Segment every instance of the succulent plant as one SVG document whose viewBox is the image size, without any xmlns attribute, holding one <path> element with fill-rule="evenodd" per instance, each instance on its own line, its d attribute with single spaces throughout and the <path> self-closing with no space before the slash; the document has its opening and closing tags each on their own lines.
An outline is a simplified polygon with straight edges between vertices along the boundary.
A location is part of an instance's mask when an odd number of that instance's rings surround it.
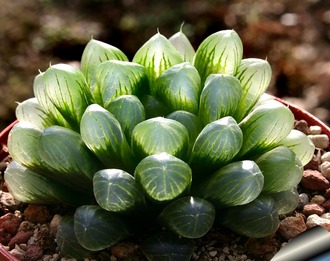
<svg viewBox="0 0 330 261">
<path fill-rule="evenodd" d="M 131 62 L 118 48 L 93 39 L 87 44 L 82 56 L 81 65 L 82 70 L 66 64 L 51 65 L 46 71 L 36 76 L 33 88 L 36 97 L 19 103 L 15 114 L 19 122 L 11 130 L 8 140 L 9 151 L 14 161 L 6 168 L 5 177 L 9 190 L 16 199 L 27 203 L 46 204 L 67 204 L 76 207 L 75 215 L 62 217 L 57 236 L 57 242 L 61 252 L 66 257 L 83 258 L 108 247 L 130 236 L 153 231 L 140 246 L 148 260 L 190 260 L 194 246 L 191 239 L 203 236 L 214 226 L 223 225 L 246 237 L 265 237 L 275 232 L 279 223 L 279 215 L 293 210 L 298 202 L 297 185 L 301 179 L 304 165 L 311 159 L 315 148 L 306 135 L 293 129 L 294 116 L 288 108 L 276 100 L 262 98 L 271 80 L 271 70 L 268 61 L 254 58 L 242 59 L 243 51 L 242 41 L 234 30 L 224 30 L 207 37 L 195 52 L 182 30 L 169 39 L 158 32 L 139 49 Z"/>
</svg>

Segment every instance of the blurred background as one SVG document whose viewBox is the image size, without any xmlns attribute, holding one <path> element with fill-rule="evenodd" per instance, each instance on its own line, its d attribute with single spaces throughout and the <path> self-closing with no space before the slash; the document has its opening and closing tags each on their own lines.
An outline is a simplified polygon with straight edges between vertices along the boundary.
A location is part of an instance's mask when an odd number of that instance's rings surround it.
<svg viewBox="0 0 330 261">
<path fill-rule="evenodd" d="M 233 29 L 240 35 L 244 48 L 244 58 L 267 58 L 272 67 L 273 77 L 267 92 L 287 100 L 304 108 L 329 124 L 330 116 L 330 0 L 324 0 L 206 0 L 47 0 L 0 0 L 0 131 L 15 119 L 15 110 L 17 103 L 34 96 L 32 89 L 34 77 L 41 71 L 45 71 L 51 63 L 70 63 L 78 66 L 85 46 L 92 37 L 110 44 L 122 50 L 131 60 L 137 50 L 159 30 L 166 38 L 178 32 L 184 21 L 183 31 L 196 49 L 207 36 L 220 30 Z"/>
</svg>

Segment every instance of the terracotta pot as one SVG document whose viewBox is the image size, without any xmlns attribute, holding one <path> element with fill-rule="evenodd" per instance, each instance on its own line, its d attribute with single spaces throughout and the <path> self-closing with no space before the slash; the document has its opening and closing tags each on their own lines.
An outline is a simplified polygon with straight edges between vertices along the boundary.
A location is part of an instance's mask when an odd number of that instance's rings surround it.
<svg viewBox="0 0 330 261">
<path fill-rule="evenodd" d="M 297 106 L 290 104 L 287 102 L 279 98 L 275 97 L 274 98 L 290 108 L 294 115 L 296 120 L 305 120 L 308 124 L 309 126 L 316 125 L 321 127 L 322 129 L 323 134 L 326 134 L 330 139 L 330 127 L 326 124 L 308 112 L 297 107 Z M 20 261 L 14 257 L 0 244 L 0 261 Z M 9 132 L 11 129 L 18 121 L 15 121 L 11 124 L 0 133 L 0 144 L 6 144 Z M 0 160 L 4 159 L 8 154 L 1 148 L 0 155 Z"/>
</svg>

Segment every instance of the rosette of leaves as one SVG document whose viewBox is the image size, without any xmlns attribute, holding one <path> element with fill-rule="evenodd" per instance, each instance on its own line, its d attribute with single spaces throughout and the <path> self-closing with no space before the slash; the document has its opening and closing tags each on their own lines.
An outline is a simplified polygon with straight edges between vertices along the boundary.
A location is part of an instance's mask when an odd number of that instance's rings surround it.
<svg viewBox="0 0 330 261">
<path fill-rule="evenodd" d="M 132 235 L 151 233 L 140 246 L 148 260 L 190 260 L 194 249 L 193 239 L 205 235 L 213 225 L 224 225 L 239 234 L 250 237 L 264 237 L 275 232 L 279 221 L 278 216 L 294 209 L 298 202 L 296 187 L 302 176 L 303 167 L 312 157 L 314 149 L 305 134 L 292 131 L 294 116 L 288 108 L 275 100 L 262 98 L 271 77 L 271 70 L 267 61 L 252 58 L 242 60 L 243 48 L 241 40 L 234 30 L 220 31 L 206 38 L 195 52 L 181 28 L 180 32 L 169 39 L 158 32 L 141 47 L 131 62 L 119 48 L 92 39 L 87 45 L 82 56 L 81 69 L 62 64 L 52 65 L 45 71 L 36 76 L 33 88 L 36 97 L 19 103 L 16 112 L 19 123 L 11 130 L 8 140 L 9 151 L 14 160 L 7 168 L 5 177 L 9 190 L 15 198 L 27 203 L 46 204 L 69 204 L 77 207 L 74 216 L 62 218 L 57 235 L 57 240 L 61 253 L 70 258 L 83 258 L 108 248 Z"/>
</svg>

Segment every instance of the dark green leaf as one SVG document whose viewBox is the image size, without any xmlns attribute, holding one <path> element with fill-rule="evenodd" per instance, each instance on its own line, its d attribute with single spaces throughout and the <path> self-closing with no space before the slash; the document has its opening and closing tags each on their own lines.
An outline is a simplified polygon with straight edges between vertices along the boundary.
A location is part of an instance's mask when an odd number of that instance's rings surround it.
<svg viewBox="0 0 330 261">
<path fill-rule="evenodd" d="M 162 225 L 166 228 L 177 234 L 187 238 L 197 238 L 201 237 L 207 233 L 211 228 L 213 224 L 215 217 L 215 209 L 213 205 L 209 202 L 205 200 L 196 197 L 188 196 L 176 200 L 165 207 L 159 216 L 159 220 Z"/>
<path fill-rule="evenodd" d="M 156 98 L 154 96 L 148 95 L 144 95 L 141 99 L 141 101 L 144 107 L 146 116 L 146 119 L 148 119 L 161 116 L 164 117 L 170 113 L 170 110 L 161 102 Z"/>
<path fill-rule="evenodd" d="M 95 205 L 85 205 L 87 206 L 82 206 L 77 209 L 74 216 L 74 229 L 78 242 L 84 247 L 89 250 L 94 251 L 98 251 L 110 247 L 131 235 L 126 224 L 122 216 L 116 213 L 107 211 L 99 206 Z"/>
<path fill-rule="evenodd" d="M 146 257 L 148 261 L 190 261 L 194 251 L 194 244 L 192 240 L 185 238 L 180 237 L 168 231 L 162 231 L 150 236 L 142 242 L 141 246 L 141 250 Z"/>
<path fill-rule="evenodd" d="M 276 206 L 279 215 L 284 214 L 290 213 L 296 209 L 299 202 L 299 194 L 296 187 L 294 187 L 291 189 L 286 191 L 282 191 L 277 193 L 267 194 L 267 196 L 271 196 L 274 199 Z"/>
</svg>

